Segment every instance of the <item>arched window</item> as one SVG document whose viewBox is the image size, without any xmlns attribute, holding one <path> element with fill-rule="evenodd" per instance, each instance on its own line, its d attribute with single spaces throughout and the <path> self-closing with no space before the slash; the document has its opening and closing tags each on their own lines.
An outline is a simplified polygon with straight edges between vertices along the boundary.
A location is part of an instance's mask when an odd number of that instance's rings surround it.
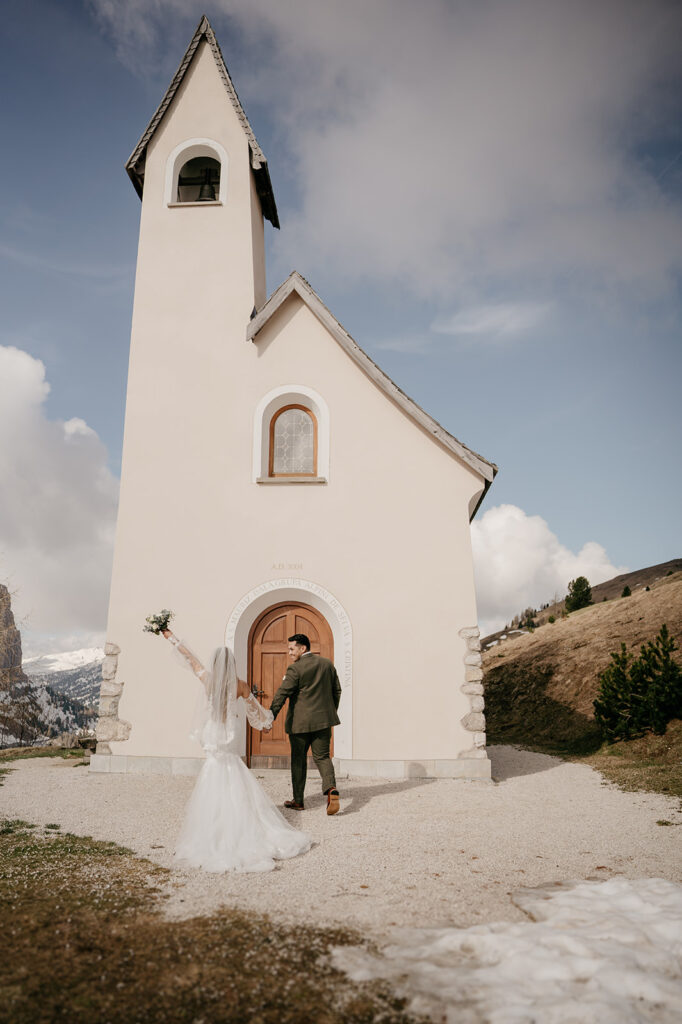
<svg viewBox="0 0 682 1024">
<path fill-rule="evenodd" d="M 326 485 L 329 481 L 330 444 L 330 418 L 328 406 L 323 396 L 309 386 L 301 383 L 279 385 L 263 396 L 254 408 L 252 482 L 263 485 Z"/>
<path fill-rule="evenodd" d="M 317 421 L 311 410 L 302 405 L 292 404 L 279 409 L 272 418 L 270 425 L 269 477 L 306 476 L 315 477 L 317 473 Z"/>
<path fill-rule="evenodd" d="M 220 164 L 216 159 L 206 156 L 197 156 L 182 165 L 178 175 L 176 200 L 178 203 L 201 202 L 205 201 L 216 202 L 220 193 L 220 179 L 221 169 Z"/>
</svg>

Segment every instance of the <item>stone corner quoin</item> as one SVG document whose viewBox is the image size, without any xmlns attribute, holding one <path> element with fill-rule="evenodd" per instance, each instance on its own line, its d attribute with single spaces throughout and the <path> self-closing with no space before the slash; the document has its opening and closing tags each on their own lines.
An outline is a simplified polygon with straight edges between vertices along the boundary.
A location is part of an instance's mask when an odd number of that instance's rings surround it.
<svg viewBox="0 0 682 1024">
<path fill-rule="evenodd" d="M 472 734 L 472 747 L 461 752 L 457 755 L 461 759 L 487 759 L 486 744 L 486 725 L 484 712 L 484 699 L 483 676 L 480 637 L 480 629 L 476 626 L 459 629 L 459 636 L 466 642 L 466 653 L 463 659 L 465 667 L 465 682 L 459 689 L 469 697 L 470 710 L 461 720 L 462 726 Z"/>
</svg>

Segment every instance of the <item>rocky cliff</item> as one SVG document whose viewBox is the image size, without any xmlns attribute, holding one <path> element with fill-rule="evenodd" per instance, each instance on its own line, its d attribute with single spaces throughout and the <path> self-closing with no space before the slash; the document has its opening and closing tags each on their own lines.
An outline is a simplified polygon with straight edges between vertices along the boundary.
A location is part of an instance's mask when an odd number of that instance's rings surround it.
<svg viewBox="0 0 682 1024">
<path fill-rule="evenodd" d="M 21 637 L 12 611 L 10 594 L 6 586 L 0 584 L 0 747 L 23 746 L 43 742 L 48 738 L 93 725 L 94 712 L 86 709 L 77 701 L 54 691 L 48 686 L 35 685 L 23 671 Z"/>
<path fill-rule="evenodd" d="M 22 658 L 21 635 L 16 625 L 11 605 L 11 598 L 8 588 L 0 583 L 0 691 L 7 691 L 12 684 L 29 682 L 22 670 Z"/>
</svg>

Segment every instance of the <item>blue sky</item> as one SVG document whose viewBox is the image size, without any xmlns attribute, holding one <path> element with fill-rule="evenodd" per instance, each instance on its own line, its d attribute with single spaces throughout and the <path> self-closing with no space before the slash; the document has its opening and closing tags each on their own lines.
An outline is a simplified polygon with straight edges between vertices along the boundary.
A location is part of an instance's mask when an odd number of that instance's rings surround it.
<svg viewBox="0 0 682 1024">
<path fill-rule="evenodd" d="M 0 454 L 0 578 L 11 583 L 29 650 L 81 646 L 102 638 L 123 424 L 129 336 L 140 203 L 122 167 L 163 94 L 202 13 L 208 14 L 271 171 L 283 230 L 267 229 L 269 291 L 295 267 L 307 278 L 351 334 L 397 383 L 459 439 L 501 467 L 474 529 L 481 617 L 491 625 L 551 596 L 580 571 L 597 579 L 680 555 L 680 440 L 682 208 L 681 9 L 669 2 L 468 2 L 388 0 L 334 2 L 235 0 L 196 4 L 190 0 L 27 0 L 2 12 L 0 73 L 3 83 L 0 230 L 0 426 L 6 451 Z"/>
</svg>

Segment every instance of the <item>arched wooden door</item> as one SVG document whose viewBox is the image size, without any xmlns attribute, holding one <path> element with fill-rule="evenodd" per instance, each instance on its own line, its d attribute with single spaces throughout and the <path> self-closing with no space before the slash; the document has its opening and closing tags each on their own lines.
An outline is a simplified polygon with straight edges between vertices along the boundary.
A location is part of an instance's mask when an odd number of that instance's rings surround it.
<svg viewBox="0 0 682 1024">
<path fill-rule="evenodd" d="M 331 629 L 325 618 L 315 609 L 303 603 L 283 603 L 270 607 L 253 625 L 249 637 L 249 683 L 259 694 L 259 699 L 264 706 L 269 707 L 289 664 L 288 653 L 288 637 L 296 633 L 305 633 L 311 641 L 311 651 L 333 660 L 333 637 Z M 288 768 L 290 761 L 290 749 L 284 726 L 288 705 L 284 706 L 269 733 L 247 728 L 247 759 L 252 767 Z"/>
</svg>

